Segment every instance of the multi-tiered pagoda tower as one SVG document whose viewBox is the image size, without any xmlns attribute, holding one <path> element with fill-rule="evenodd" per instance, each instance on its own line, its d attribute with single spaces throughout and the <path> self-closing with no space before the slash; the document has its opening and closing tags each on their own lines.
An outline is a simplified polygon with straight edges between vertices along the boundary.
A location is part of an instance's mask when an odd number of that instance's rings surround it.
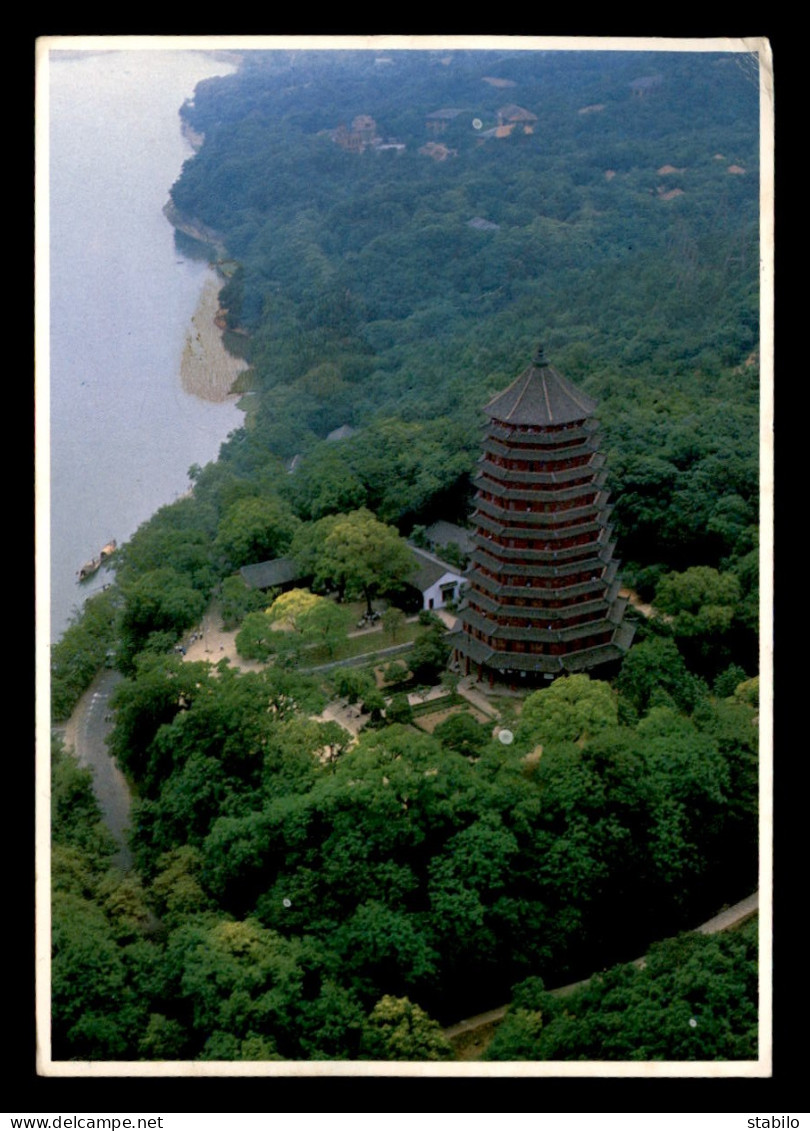
<svg viewBox="0 0 810 1131">
<path fill-rule="evenodd" d="M 461 620 L 462 630 L 454 636 L 455 657 L 465 675 L 476 671 L 479 679 L 537 683 L 561 675 L 605 667 L 620 660 L 629 647 L 635 629 L 623 621 L 627 601 L 619 596 L 618 565 L 610 520 L 604 455 L 600 452 L 598 426 L 593 415 L 597 405 L 549 365 L 540 349 L 532 364 L 507 388 L 485 406 L 489 420 L 477 477 L 474 544 Z"/>
</svg>

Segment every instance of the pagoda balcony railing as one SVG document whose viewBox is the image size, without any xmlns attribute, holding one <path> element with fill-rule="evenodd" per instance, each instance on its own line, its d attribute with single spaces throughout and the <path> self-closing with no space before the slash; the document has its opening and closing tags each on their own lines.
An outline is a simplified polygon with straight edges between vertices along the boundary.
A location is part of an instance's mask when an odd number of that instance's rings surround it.
<svg viewBox="0 0 810 1131">
<path fill-rule="evenodd" d="M 503 443 L 495 437 L 485 437 L 481 447 L 482 452 L 488 452 L 493 458 L 514 459 L 522 460 L 530 464 L 562 464 L 569 459 L 576 459 L 586 456 L 592 456 L 601 451 L 597 441 L 601 439 L 595 433 L 572 443 L 567 447 L 545 447 L 540 444 L 513 444 Z"/>
<path fill-rule="evenodd" d="M 605 458 L 595 455 L 587 462 L 568 468 L 556 469 L 550 466 L 537 470 L 521 469 L 500 464 L 487 458 L 486 454 L 479 458 L 478 465 L 481 472 L 494 479 L 510 484 L 525 484 L 531 486 L 558 486 L 573 485 L 592 481 L 594 474 L 605 464 Z"/>
<path fill-rule="evenodd" d="M 565 509 L 543 512 L 520 509 L 511 510 L 500 504 L 477 495 L 475 501 L 476 509 L 483 510 L 492 517 L 501 519 L 503 525 L 511 528 L 511 519 L 520 522 L 533 522 L 535 517 L 545 517 L 547 521 L 537 523 L 538 529 L 571 529 L 562 523 L 579 522 L 577 523 L 595 521 L 601 525 L 607 523 L 608 517 L 612 512 L 612 506 L 608 506 L 608 494 L 600 492 L 592 502 L 571 506 Z M 518 502 L 518 506 L 526 507 L 524 503 Z M 516 530 L 521 531 L 523 527 L 517 526 Z"/>
<path fill-rule="evenodd" d="M 491 418 L 486 430 L 487 434 L 512 444 L 523 443 L 557 443 L 566 440 L 597 433 L 600 427 L 599 422 L 594 418 L 589 418 L 563 425 L 515 425 L 501 422 Z"/>
<path fill-rule="evenodd" d="M 597 634 L 612 631 L 616 623 L 604 614 L 589 621 L 573 626 L 552 626 L 549 622 L 520 626 L 502 625 L 481 616 L 468 609 L 463 613 L 462 620 L 465 630 L 469 627 L 484 633 L 488 640 L 531 641 L 546 643 L 562 642 L 566 643 Z"/>
<path fill-rule="evenodd" d="M 475 664 L 501 671 L 521 670 L 534 673 L 563 674 L 562 656 L 552 656 L 548 654 L 519 654 L 496 651 L 487 644 L 468 636 L 456 644 L 459 654 L 469 657 Z"/>
<path fill-rule="evenodd" d="M 481 548 L 475 549 L 470 559 L 471 566 L 480 565 L 485 567 L 495 574 L 531 578 L 565 579 L 573 574 L 588 573 L 601 568 L 608 563 L 615 548 L 614 542 L 597 547 L 595 552 L 584 560 L 568 562 L 563 561 L 551 562 L 524 558 L 515 560 L 500 558 Z M 474 573 L 474 567 L 469 573 Z"/>
<path fill-rule="evenodd" d="M 606 643 L 594 645 L 584 649 L 570 652 L 565 655 L 563 665 L 566 670 L 576 672 L 603 664 L 611 663 L 621 660 L 626 653 L 626 649 L 619 646 L 614 640 Z"/>
<path fill-rule="evenodd" d="M 559 504 L 575 502 L 579 498 L 601 491 L 607 478 L 605 471 L 599 471 L 594 474 L 590 482 L 579 485 L 566 487 L 562 485 L 544 489 L 529 485 L 524 487 L 494 480 L 489 472 L 478 471 L 474 477 L 477 490 L 488 493 L 506 502 L 542 504 L 551 507 L 557 507 L 557 513 L 566 513 L 559 508 Z M 508 513 L 522 513 L 518 508 L 502 507 Z M 601 502 L 607 501 L 608 493 L 604 492 Z"/>
<path fill-rule="evenodd" d="M 497 538 L 510 538 L 524 540 L 535 540 L 539 538 L 556 542 L 560 542 L 593 534 L 600 530 L 606 524 L 594 517 L 587 521 L 580 521 L 568 526 L 532 524 L 524 526 L 513 523 L 507 524 L 498 521 L 483 513 L 476 512 L 473 517 L 477 534 L 490 534 Z"/>
<path fill-rule="evenodd" d="M 609 542 L 611 532 L 604 528 L 597 528 L 599 532 L 596 538 L 580 544 L 557 549 L 533 549 L 517 546 L 507 546 L 493 538 L 480 534 L 473 535 L 473 543 L 477 548 L 506 562 L 560 564 L 575 560 L 587 560 L 597 555 L 603 546 Z"/>
<path fill-rule="evenodd" d="M 522 671 L 561 674 L 566 670 L 575 671 L 620 659 L 625 651 L 612 640 L 591 644 L 584 648 L 565 649 L 559 653 L 518 652 L 505 649 L 496 649 L 487 643 L 469 635 L 459 639 L 456 646 L 460 654 L 469 656 L 472 661 L 505 674 Z"/>
<path fill-rule="evenodd" d="M 476 588 L 466 588 L 465 593 L 465 604 L 473 607 L 474 611 L 505 617 L 543 617 L 563 624 L 567 619 L 584 615 L 595 614 L 606 607 L 612 607 L 617 598 L 619 586 L 618 580 L 614 580 L 613 584 L 599 597 L 589 600 L 578 600 L 557 608 L 550 607 L 547 598 L 540 597 L 534 598 L 521 597 L 522 604 L 498 600 L 489 593 Z M 530 589 L 523 592 L 532 594 L 542 592 Z"/>
<path fill-rule="evenodd" d="M 471 521 L 475 525 L 479 524 L 482 514 L 493 520 L 506 529 L 523 530 L 525 526 L 565 531 L 590 522 L 596 522 L 601 525 L 606 522 L 613 509 L 612 505 L 607 502 L 609 496 L 607 492 L 600 492 L 594 502 L 584 507 L 572 507 L 564 511 L 527 509 L 522 502 L 519 509 L 510 509 L 504 506 L 502 500 L 495 501 L 484 498 L 480 491 L 475 500 L 476 510 Z"/>
<path fill-rule="evenodd" d="M 612 532 L 612 524 L 595 520 L 572 527 L 533 527 L 528 529 L 496 523 L 482 515 L 482 519 L 470 540 L 484 548 L 495 546 L 532 551 L 544 551 L 553 555 L 577 549 L 603 540 L 605 531 Z"/>
<path fill-rule="evenodd" d="M 564 579 L 553 579 L 562 582 L 558 585 L 540 584 L 543 580 L 550 580 L 540 577 L 532 578 L 528 576 L 521 583 L 515 584 L 499 581 L 497 576 L 492 576 L 479 570 L 469 572 L 467 580 L 472 592 L 485 592 L 495 596 L 499 600 L 507 601 L 511 598 L 544 595 L 548 595 L 550 600 L 583 598 L 592 599 L 608 590 L 616 579 L 620 563 L 613 558 L 599 576 L 578 582 L 566 584 Z M 539 584 L 531 584 L 535 580 Z"/>
</svg>

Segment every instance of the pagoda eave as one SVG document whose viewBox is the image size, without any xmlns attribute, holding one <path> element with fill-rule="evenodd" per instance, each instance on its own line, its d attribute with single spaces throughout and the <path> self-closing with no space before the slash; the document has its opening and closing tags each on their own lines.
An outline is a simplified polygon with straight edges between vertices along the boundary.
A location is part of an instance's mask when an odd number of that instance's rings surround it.
<svg viewBox="0 0 810 1131">
<path fill-rule="evenodd" d="M 460 611 L 461 631 L 454 635 L 457 656 L 480 670 L 505 677 L 536 675 L 548 680 L 566 672 L 583 671 L 617 662 L 629 647 L 634 629 L 624 623 L 627 601 L 618 595 L 616 550 L 607 485 L 607 459 L 600 447 L 600 428 L 594 416 L 596 403 L 549 366 L 540 350 L 532 363 L 507 389 L 493 397 L 485 409 L 489 417 L 475 479 L 477 489 L 467 591 Z"/>
</svg>

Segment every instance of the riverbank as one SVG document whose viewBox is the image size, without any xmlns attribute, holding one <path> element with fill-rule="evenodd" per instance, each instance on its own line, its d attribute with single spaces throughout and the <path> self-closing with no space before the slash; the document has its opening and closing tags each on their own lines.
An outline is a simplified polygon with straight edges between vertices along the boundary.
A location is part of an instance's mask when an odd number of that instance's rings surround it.
<svg viewBox="0 0 810 1131">
<path fill-rule="evenodd" d="M 39 575 L 49 566 L 50 642 L 58 641 L 89 598 L 111 579 L 101 573 L 79 586 L 75 572 L 111 537 L 123 545 L 146 520 L 189 489 L 188 469 L 217 460 L 222 443 L 246 421 L 237 396 L 228 395 L 235 368 L 206 345 L 204 362 L 198 358 L 197 329 L 205 333 L 214 317 L 195 315 L 206 280 L 218 278 L 200 250 L 175 241 L 175 230 L 163 212 L 169 190 L 192 151 L 180 130 L 179 107 L 193 95 L 198 82 L 230 71 L 233 66 L 193 51 L 78 52 L 70 58 L 57 49 L 48 59 L 49 129 L 47 133 L 49 168 L 49 366 L 37 365 L 37 392 L 48 392 L 48 433 L 38 434 L 37 453 L 49 458 L 37 467 L 38 481 L 49 482 L 49 499 L 39 495 L 38 504 L 49 506 L 50 564 L 40 554 Z M 182 354 L 190 337 L 185 380 L 181 376 Z"/>
<path fill-rule="evenodd" d="M 170 198 L 162 209 L 164 215 L 172 226 L 197 242 L 210 247 L 218 258 L 223 258 L 227 255 L 225 246 L 219 234 L 199 221 L 194 220 L 182 214 L 176 207 Z"/>
<path fill-rule="evenodd" d="M 219 305 L 218 297 L 220 285 L 212 275 L 205 283 L 187 335 L 181 362 L 181 384 L 185 392 L 210 402 L 221 403 L 233 396 L 232 390 L 236 380 L 248 367 L 247 362 L 232 355 L 224 348 L 222 331 L 216 321 Z"/>
</svg>

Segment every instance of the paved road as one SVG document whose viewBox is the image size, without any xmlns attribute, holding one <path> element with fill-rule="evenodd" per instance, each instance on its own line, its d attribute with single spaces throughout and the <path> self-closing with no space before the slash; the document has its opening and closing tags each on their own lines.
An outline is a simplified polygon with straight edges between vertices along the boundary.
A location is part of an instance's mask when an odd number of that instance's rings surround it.
<svg viewBox="0 0 810 1131">
<path fill-rule="evenodd" d="M 93 788 L 105 822 L 119 846 L 114 862 L 125 871 L 133 866 L 132 856 L 126 842 L 126 832 L 129 822 L 131 796 L 126 780 L 109 753 L 105 740 L 113 726 L 109 705 L 109 699 L 115 686 L 121 677 L 117 672 L 105 671 L 97 677 L 82 697 L 64 730 L 65 745 L 73 750 L 79 764 L 93 770 Z"/>
<path fill-rule="evenodd" d="M 719 914 L 695 929 L 696 933 L 713 934 L 741 923 L 756 913 L 759 906 L 759 893 L 757 892 L 732 907 L 726 909 Z M 476 1029 L 482 1029 L 502 1021 L 509 1006 L 502 1006 L 458 1023 L 444 1030 L 444 1036 L 449 1040 L 473 1033 Z M 549 991 L 555 996 L 564 997 L 587 984 L 590 978 Z M 633 960 L 635 965 L 641 966 L 645 963 L 643 958 Z"/>
</svg>

